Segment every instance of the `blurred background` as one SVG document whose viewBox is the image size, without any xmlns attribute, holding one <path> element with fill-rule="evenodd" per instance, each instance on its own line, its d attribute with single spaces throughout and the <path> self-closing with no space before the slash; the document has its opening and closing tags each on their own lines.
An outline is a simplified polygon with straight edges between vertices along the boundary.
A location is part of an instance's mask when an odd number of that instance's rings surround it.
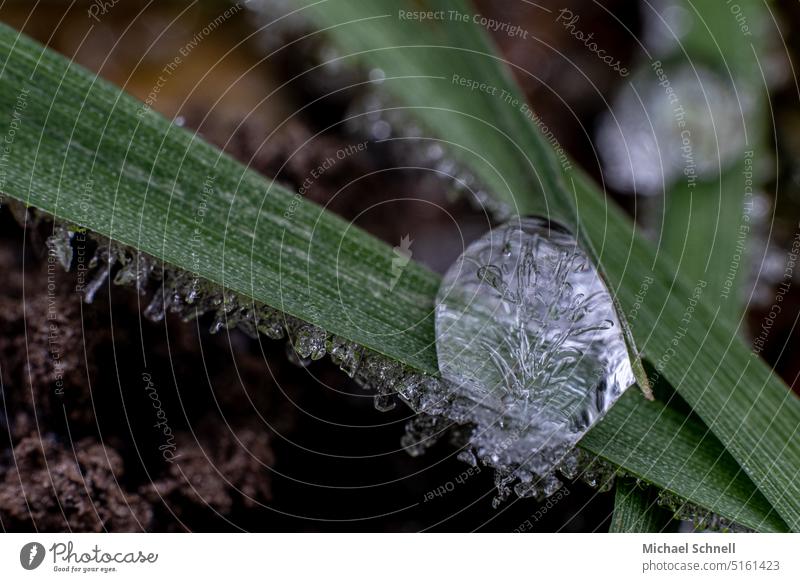
<svg viewBox="0 0 800 582">
<path fill-rule="evenodd" d="M 548 502 L 514 498 L 493 509 L 495 485 L 491 470 L 475 471 L 455 458 L 456 447 L 446 438 L 420 456 L 412 457 L 399 445 L 411 412 L 401 404 L 388 412 L 376 411 L 372 399 L 326 359 L 301 368 L 287 360 L 283 341 L 253 340 L 237 331 L 210 334 L 208 320 L 150 322 L 141 315 L 147 300 L 125 286 L 104 285 L 90 306 L 76 292 L 77 274 L 58 272 L 59 326 L 70 349 L 55 363 L 48 349 L 46 240 L 54 228 L 5 209 L 0 214 L 0 407 L 0 525 L 6 531 L 222 531 L 474 531 L 606 531 L 614 498 L 576 481 Z M 800 46 L 799 3 L 717 2 L 696 12 L 684 1 L 592 1 L 483 2 L 474 7 L 483 16 L 519 26 L 527 35 L 492 34 L 504 57 L 527 73 L 514 70 L 529 102 L 560 145 L 601 184 L 688 277 L 710 281 L 727 316 L 743 319 L 742 333 L 797 392 L 800 361 L 795 355 L 800 292 L 787 265 L 800 218 L 800 127 L 797 82 L 791 65 Z M 405 120 L 378 115 L 347 118 L 391 102 L 378 85 L 363 85 L 371 71 L 345 69 L 334 61 L 337 50 L 285 1 L 125 2 L 4 2 L 0 19 L 90 69 L 250 166 L 350 220 L 393 246 L 409 236 L 413 258 L 441 273 L 458 257 L 464 243 L 486 232 L 495 219 L 431 170 L 453 166 L 445 151 L 418 153 L 385 142 L 351 155 L 304 188 L 311 172 L 342 148 L 402 132 Z M 164 462 L 150 395 L 154 389 L 174 436 L 179 463 Z M 680 155 L 684 115 L 695 145 L 690 163 Z M 780 285 L 786 290 L 781 313 L 770 316 Z M 52 386 L 63 378 L 64 399 L 55 399 Z M 152 376 L 140 375 L 144 358 Z M 179 54 L 181 65 L 164 72 Z M 766 321 L 771 331 L 758 340 Z M 677 97 L 665 91 L 665 78 Z"/>
</svg>

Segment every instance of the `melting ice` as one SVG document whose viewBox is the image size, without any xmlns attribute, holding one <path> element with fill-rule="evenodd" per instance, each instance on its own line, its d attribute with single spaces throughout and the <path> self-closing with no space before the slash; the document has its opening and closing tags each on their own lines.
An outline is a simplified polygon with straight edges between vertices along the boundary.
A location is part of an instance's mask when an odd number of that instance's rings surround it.
<svg viewBox="0 0 800 582">
<path fill-rule="evenodd" d="M 474 426 L 470 443 L 480 459 L 496 467 L 504 468 L 523 481 L 534 475 L 545 476 L 551 473 L 588 429 L 605 414 L 624 391 L 635 382 L 621 327 L 609 293 L 590 260 L 567 230 L 540 218 L 514 219 L 471 244 L 447 272 L 437 297 L 436 320 L 436 344 L 442 377 L 449 386 L 450 396 L 442 414 L 457 422 Z"/>
</svg>

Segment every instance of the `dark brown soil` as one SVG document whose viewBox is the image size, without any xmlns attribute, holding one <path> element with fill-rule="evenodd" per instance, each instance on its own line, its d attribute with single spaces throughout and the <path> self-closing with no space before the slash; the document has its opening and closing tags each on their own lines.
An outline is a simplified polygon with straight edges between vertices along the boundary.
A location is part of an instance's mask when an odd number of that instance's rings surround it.
<svg viewBox="0 0 800 582">
<path fill-rule="evenodd" d="M 139 319 L 135 293 L 115 288 L 113 313 L 105 299 L 86 307 L 74 291 L 77 276 L 50 268 L 39 243 L 49 225 L 42 225 L 26 241 L 26 254 L 14 253 L 22 248 L 22 231 L 3 213 L 3 260 L 9 274 L 0 281 L 0 364 L 2 371 L 2 419 L 7 449 L 0 455 L 0 519 L 5 530 L 74 531 L 125 531 L 190 528 L 212 515 L 228 516 L 238 508 L 247 508 L 270 501 L 270 469 L 274 462 L 269 433 L 254 419 L 240 413 L 228 422 L 208 419 L 212 409 L 207 398 L 186 394 L 194 400 L 182 405 L 177 394 L 167 386 L 170 355 L 180 360 L 171 368 L 178 373 L 194 366 L 177 354 L 193 353 L 198 359 L 197 326 L 175 324 L 170 343 L 147 321 L 142 322 L 148 329 L 140 338 L 136 335 Z M 138 367 L 166 384 L 154 387 L 166 422 L 156 427 L 161 418 Z M 215 388 L 234 384 L 232 374 L 221 367 L 210 370 Z M 215 402 L 232 410 L 241 407 L 224 388 Z M 257 374 L 250 359 L 240 364 L 239 373 L 249 381 Z M 264 393 L 254 395 L 252 404 L 271 409 Z M 139 339 L 147 346 L 139 355 L 149 360 L 146 368 L 135 355 Z M 201 385 L 200 373 L 182 376 L 197 387 Z M 284 417 L 276 426 L 286 427 L 290 417 L 283 409 Z M 214 337 L 215 349 L 222 349 L 222 337 Z M 181 412 L 192 415 L 189 423 Z"/>
</svg>

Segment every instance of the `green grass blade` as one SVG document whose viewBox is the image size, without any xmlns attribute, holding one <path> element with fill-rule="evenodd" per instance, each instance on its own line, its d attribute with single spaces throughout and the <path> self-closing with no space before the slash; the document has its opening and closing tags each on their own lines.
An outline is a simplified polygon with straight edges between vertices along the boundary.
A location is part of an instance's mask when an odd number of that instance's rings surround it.
<svg viewBox="0 0 800 582">
<path fill-rule="evenodd" d="M 742 343 L 733 324 L 717 314 L 717 309 L 701 301 L 697 303 L 687 324 L 686 316 L 690 309 L 695 287 L 674 275 L 676 269 L 668 257 L 658 257 L 650 244 L 634 236 L 622 213 L 599 198 L 590 184 L 582 180 L 578 189 L 581 207 L 608 214 L 608 240 L 622 243 L 605 246 L 603 261 L 610 279 L 621 282 L 616 289 L 620 303 L 630 310 L 636 304 L 640 278 L 649 272 L 654 281 L 636 317 L 630 320 L 634 334 L 638 337 L 647 357 L 711 430 L 793 530 L 800 529 L 800 510 L 798 502 L 800 447 L 796 435 L 800 422 L 800 403 L 768 366 Z"/>
<path fill-rule="evenodd" d="M 651 488 L 643 488 L 637 485 L 634 479 L 618 479 L 616 486 L 614 511 L 609 531 L 613 533 L 631 533 L 664 532 L 672 530 L 673 522 L 671 511 L 657 505 L 657 492 Z"/>
<path fill-rule="evenodd" d="M 501 60 L 487 48 L 490 44 L 470 18 L 465 22 L 449 20 L 412 21 L 399 19 L 399 10 L 420 10 L 417 4 L 392 0 L 363 3 L 327 0 L 308 10 L 325 26 L 334 26 L 331 33 L 352 57 L 386 73 L 385 87 L 439 137 L 475 153 L 456 153 L 467 163 L 470 155 L 476 159 L 470 166 L 498 198 L 507 202 L 521 214 L 554 211 L 557 217 L 575 207 L 582 240 L 588 241 L 625 314 L 637 313 L 631 324 L 638 347 L 711 429 L 791 528 L 800 530 L 800 402 L 776 375 L 739 340 L 737 326 L 718 314 L 719 306 L 713 289 L 693 305 L 694 283 L 676 275 L 676 265 L 638 235 L 630 220 L 575 168 L 556 167 L 553 151 L 540 155 L 546 141 L 518 103 L 506 103 L 502 96 L 519 94 Z M 495 94 L 469 90 L 453 82 L 453 74 L 465 75 L 496 89 Z M 474 14 L 464 2 L 430 0 L 424 10 L 454 10 L 467 15 Z M 391 78 L 413 70 L 421 77 L 414 82 L 392 82 Z M 654 279 L 642 307 L 638 294 L 644 280 Z M 569 190 L 566 195 L 553 171 L 561 171 Z"/>
<path fill-rule="evenodd" d="M 94 75 L 3 25 L 0 29 L 0 106 L 7 120 L 18 110 L 21 119 L 4 163 L 3 192 L 51 214 L 141 250 L 168 263 L 343 336 L 427 372 L 436 373 L 432 309 L 439 278 L 415 262 L 408 265 L 393 288 L 392 249 L 356 227 L 248 169 L 165 119 Z"/>
<path fill-rule="evenodd" d="M 685 499 L 757 531 L 787 531 L 787 526 L 764 496 L 746 476 L 736 461 L 719 441 L 695 415 L 688 416 L 659 401 L 650 402 L 629 391 L 581 441 L 581 446 L 586 450 L 624 468 L 630 474 Z"/>
</svg>

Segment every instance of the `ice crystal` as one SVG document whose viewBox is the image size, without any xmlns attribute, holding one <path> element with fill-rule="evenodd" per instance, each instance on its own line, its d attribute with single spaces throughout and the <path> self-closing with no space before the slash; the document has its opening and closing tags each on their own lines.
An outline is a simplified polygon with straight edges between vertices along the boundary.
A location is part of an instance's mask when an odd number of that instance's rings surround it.
<svg viewBox="0 0 800 582">
<path fill-rule="evenodd" d="M 688 502 L 672 493 L 665 490 L 659 490 L 657 504 L 673 512 L 674 518 L 686 522 L 692 531 L 735 532 L 742 533 L 752 531 L 747 528 L 738 524 L 731 520 Z"/>
<path fill-rule="evenodd" d="M 336 364 L 352 379 L 357 372 L 361 362 L 363 354 L 363 348 L 359 345 L 337 336 L 333 336 L 329 341 L 328 351 L 332 361 Z"/>
<path fill-rule="evenodd" d="M 442 414 L 455 421 L 476 426 L 470 441 L 478 457 L 488 464 L 509 470 L 506 477 L 547 476 L 562 461 L 582 435 L 610 408 L 623 391 L 635 382 L 621 327 L 610 296 L 592 263 L 568 231 L 544 220 L 529 218 L 515 220 L 472 243 L 446 274 L 437 298 L 436 341 L 441 373 L 451 390 Z"/>
<path fill-rule="evenodd" d="M 61 264 L 65 271 L 69 271 L 72 263 L 73 253 L 72 240 L 74 236 L 74 232 L 64 224 L 58 224 L 53 227 L 53 231 L 46 241 L 46 246 L 53 257 Z"/>
<path fill-rule="evenodd" d="M 294 336 L 294 349 L 300 357 L 314 360 L 320 360 L 326 353 L 327 332 L 321 328 L 310 324 L 299 326 L 295 331 Z"/>
</svg>

